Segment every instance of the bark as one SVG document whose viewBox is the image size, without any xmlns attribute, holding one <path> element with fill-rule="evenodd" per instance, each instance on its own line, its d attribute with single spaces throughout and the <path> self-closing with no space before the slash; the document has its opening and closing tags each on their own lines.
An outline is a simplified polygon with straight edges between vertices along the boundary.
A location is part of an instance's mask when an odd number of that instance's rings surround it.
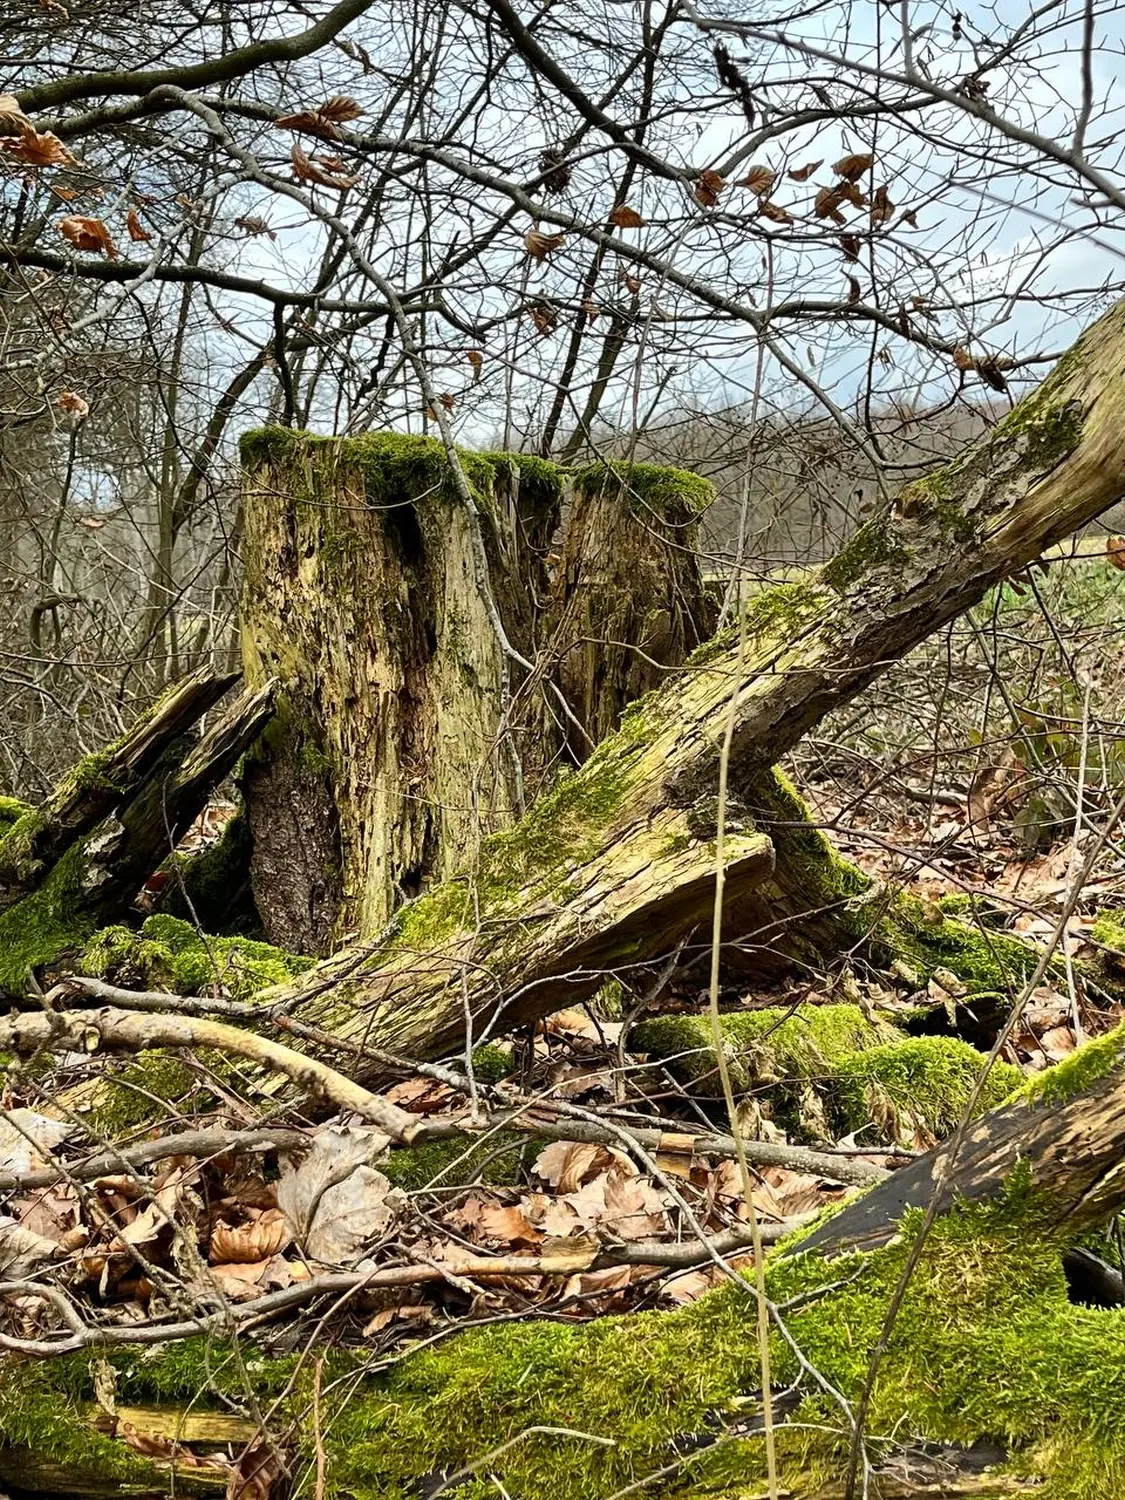
<svg viewBox="0 0 1125 1500">
<path fill-rule="evenodd" d="M 97 825 L 118 804 L 136 797 L 160 760 L 237 681 L 235 676 L 218 676 L 202 668 L 173 687 L 127 733 L 101 753 L 88 757 L 68 774 L 39 808 L 31 810 L 0 838 L 0 912 L 19 901 L 41 883 L 67 848 Z"/>
<path fill-rule="evenodd" d="M 174 721 L 183 732 L 172 738 L 165 722 L 162 753 L 141 775 L 134 771 L 128 797 L 119 788 L 101 821 L 70 843 L 37 881 L 35 890 L 0 914 L 0 991 L 23 994 L 29 975 L 78 945 L 101 924 L 119 919 L 154 869 L 165 860 L 204 806 L 213 787 L 230 773 L 239 757 L 263 730 L 272 712 L 272 686 L 242 694 L 197 741 L 187 732 L 186 709 L 175 693 L 171 695 L 180 704 Z M 137 737 L 148 743 L 155 736 L 143 726 Z M 4 842 L 19 834 L 18 822 Z M 108 798 L 109 792 L 99 788 L 97 795 Z"/>
<path fill-rule="evenodd" d="M 511 830 L 486 841 L 474 866 L 405 910 L 390 934 L 369 946 L 346 950 L 275 997 L 305 1020 L 401 1053 L 433 1056 L 463 1043 L 467 1016 L 476 1039 L 493 1027 L 544 1014 L 595 989 L 606 969 L 653 961 L 705 921 L 714 888 L 716 798 L 720 752 L 729 723 L 732 766 L 738 782 L 750 788 L 822 716 L 862 690 L 891 662 L 1125 492 L 1125 452 L 1118 441 L 1125 410 L 1119 367 L 1125 351 L 1125 303 L 1089 329 L 1039 390 L 953 464 L 906 488 L 831 561 L 803 581 L 771 589 L 750 604 L 742 621 L 696 653 L 686 673 L 639 704 L 578 772 L 563 778 Z M 735 799 L 728 808 L 729 852 L 726 916 L 730 931 L 752 931 L 756 892 L 770 871 L 771 853 L 749 807 Z"/>
<path fill-rule="evenodd" d="M 533 654 L 535 600 L 546 596 L 545 558 L 558 515 L 560 490 L 550 466 L 532 461 L 464 456 L 479 515 L 477 524 L 452 492 L 444 452 L 435 441 L 390 434 L 338 443 L 310 440 L 280 429 L 247 440 L 242 626 L 247 680 L 276 677 L 284 688 L 279 721 L 247 772 L 244 786 L 254 840 L 252 876 L 256 901 L 270 940 L 299 951 L 325 954 L 348 932 L 366 936 L 383 928 L 394 909 L 433 879 L 448 875 L 480 836 L 512 821 L 525 774 L 533 781 L 539 746 L 520 743 L 521 711 L 513 702 L 512 659 L 503 650 L 501 633 L 519 655 Z"/>
</svg>

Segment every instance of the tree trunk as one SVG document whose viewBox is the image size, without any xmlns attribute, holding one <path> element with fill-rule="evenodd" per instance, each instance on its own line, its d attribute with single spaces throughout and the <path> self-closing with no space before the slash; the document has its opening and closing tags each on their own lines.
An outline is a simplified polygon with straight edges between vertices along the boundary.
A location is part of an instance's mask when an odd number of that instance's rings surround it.
<svg viewBox="0 0 1125 1500">
<path fill-rule="evenodd" d="M 537 605 L 547 594 L 546 556 L 561 502 L 561 487 L 552 466 L 523 458 L 463 456 L 479 512 L 479 546 L 470 517 L 452 490 L 444 451 L 436 441 L 387 434 L 336 443 L 272 428 L 243 442 L 246 486 L 242 625 L 247 681 L 276 676 L 283 692 L 279 720 L 246 773 L 245 792 L 254 842 L 252 874 L 256 902 L 271 940 L 299 951 L 325 954 L 346 934 L 369 936 L 382 928 L 398 905 L 464 862 L 479 837 L 510 823 L 541 758 L 540 746 L 526 743 L 524 707 L 514 700 L 512 668 L 487 607 L 485 574 L 508 642 L 524 657 L 532 651 Z"/>
<path fill-rule="evenodd" d="M 1125 304 L 1119 304 L 1085 334 L 1039 390 L 952 465 L 906 488 L 830 562 L 803 581 L 770 589 L 749 605 L 742 620 L 694 655 L 692 669 L 627 713 L 621 728 L 577 772 L 563 778 L 509 831 L 485 840 L 474 867 L 412 904 L 376 946 L 347 951 L 276 997 L 306 1020 L 408 1055 L 435 1055 L 463 1042 L 467 1014 L 476 1037 L 498 1024 L 541 1014 L 598 986 L 606 964 L 644 964 L 668 952 L 705 917 L 713 888 L 717 782 L 721 747 L 728 732 L 735 783 L 750 788 L 819 718 L 863 689 L 891 662 L 1125 492 L 1125 453 L 1119 442 L 1125 395 L 1118 371 L 1125 351 Z M 731 931 L 751 932 L 767 856 L 750 807 L 732 797 L 726 918 Z M 669 907 L 678 918 L 667 930 L 651 919 Z"/>
</svg>

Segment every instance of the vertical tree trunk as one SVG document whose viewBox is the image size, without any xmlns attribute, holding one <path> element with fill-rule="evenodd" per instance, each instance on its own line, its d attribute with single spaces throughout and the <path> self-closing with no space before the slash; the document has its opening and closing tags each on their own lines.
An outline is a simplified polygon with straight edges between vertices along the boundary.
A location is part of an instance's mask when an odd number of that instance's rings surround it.
<svg viewBox="0 0 1125 1500">
<path fill-rule="evenodd" d="M 534 765 L 543 750 L 522 729 L 524 705 L 512 699 L 513 673 L 486 606 L 481 577 L 486 570 L 507 639 L 522 656 L 532 655 L 538 603 L 547 593 L 546 556 L 561 506 L 561 481 L 553 467 L 535 459 L 465 455 L 463 461 L 479 511 L 484 556 L 475 544 L 469 517 L 452 490 L 445 453 L 437 442 L 390 433 L 343 441 L 319 440 L 276 428 L 247 439 L 242 626 L 246 675 L 251 683 L 275 676 L 283 690 L 279 718 L 247 770 L 245 789 L 254 843 L 252 875 L 256 900 L 270 939 L 298 951 L 326 953 L 345 935 L 379 932 L 398 905 L 469 858 L 474 840 L 510 822 L 520 805 L 524 764 Z"/>
</svg>

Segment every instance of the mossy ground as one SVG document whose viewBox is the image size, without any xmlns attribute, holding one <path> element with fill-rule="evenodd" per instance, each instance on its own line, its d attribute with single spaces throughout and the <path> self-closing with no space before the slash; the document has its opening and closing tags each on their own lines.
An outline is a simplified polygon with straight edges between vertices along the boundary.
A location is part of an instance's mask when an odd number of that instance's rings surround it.
<svg viewBox="0 0 1125 1500">
<path fill-rule="evenodd" d="M 917 1131 L 935 1138 L 948 1133 L 960 1119 L 984 1066 L 984 1057 L 963 1041 L 941 1037 L 907 1037 L 888 1021 L 870 1018 L 852 1004 L 808 1004 L 788 1009 L 772 1007 L 722 1016 L 721 1025 L 735 1087 L 770 1101 L 776 1118 L 812 1138 L 864 1130 L 866 1140 L 912 1141 Z M 675 1075 L 718 1092 L 718 1075 L 708 1019 L 697 1016 L 666 1016 L 644 1022 L 631 1033 L 630 1046 L 667 1061 Z M 980 1112 L 1002 1101 L 1023 1081 L 1019 1070 L 1003 1062 L 990 1069 L 978 1108 Z"/>
<path fill-rule="evenodd" d="M 764 1463 L 761 1438 L 723 1430 L 754 1414 L 760 1381 L 750 1290 L 727 1284 L 685 1309 L 605 1318 L 579 1327 L 544 1319 L 481 1328 L 407 1354 L 381 1376 L 364 1376 L 365 1356 L 329 1351 L 321 1376 L 320 1437 L 328 1500 L 409 1500 L 435 1476 L 472 1469 L 457 1491 L 469 1500 L 505 1493 L 527 1500 L 599 1500 L 672 1466 L 653 1494 L 745 1496 L 759 1493 Z M 876 1384 L 866 1431 L 872 1461 L 914 1441 L 969 1445 L 983 1438 L 1007 1451 L 1006 1472 L 1032 1481 L 1043 1500 L 1096 1500 L 1125 1491 L 1125 1313 L 1070 1306 L 1049 1216 L 1017 1180 L 1005 1201 L 986 1208 L 953 1211 L 935 1224 L 900 1309 Z M 770 1256 L 767 1288 L 806 1362 L 804 1370 L 776 1330 L 773 1337 L 774 1386 L 795 1388 L 800 1402 L 777 1429 L 785 1491 L 805 1497 L 843 1472 L 850 1436 L 849 1421 L 808 1370 L 810 1366 L 854 1408 L 893 1292 L 922 1216 L 913 1210 L 885 1249 L 826 1258 L 795 1243 Z M 261 1399 L 295 1381 L 276 1422 L 298 1447 L 298 1495 L 311 1494 L 315 1480 L 309 1368 L 295 1356 L 266 1360 L 196 1341 L 158 1351 L 110 1351 L 120 1401 L 238 1401 L 248 1374 Z M 36 1369 L 30 1409 L 13 1383 L 0 1399 L 0 1439 L 72 1451 L 80 1431 L 79 1404 L 93 1393 L 89 1356 L 76 1356 Z M 41 1400 L 40 1384 L 58 1393 L 52 1406 Z"/>
<path fill-rule="evenodd" d="M 96 927 L 95 919 L 86 910 L 85 889 L 86 861 L 80 841 L 62 857 L 41 886 L 0 916 L 0 993 L 20 997 L 28 991 L 29 975 L 53 963 L 66 953 L 81 946 Z"/>
<path fill-rule="evenodd" d="M 101 929 L 86 946 L 76 962 L 77 972 L 141 988 L 163 989 L 180 994 L 221 993 L 236 999 L 248 999 L 260 990 L 286 981 L 310 969 L 315 960 L 289 953 L 265 943 L 238 937 L 203 936 L 188 922 L 164 913 L 146 918 L 138 932 L 120 925 Z"/>
</svg>

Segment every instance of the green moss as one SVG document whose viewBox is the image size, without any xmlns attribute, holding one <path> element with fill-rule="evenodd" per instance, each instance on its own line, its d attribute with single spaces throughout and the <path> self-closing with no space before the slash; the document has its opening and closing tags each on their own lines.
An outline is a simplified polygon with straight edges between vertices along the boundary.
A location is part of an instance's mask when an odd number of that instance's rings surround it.
<svg viewBox="0 0 1125 1500">
<path fill-rule="evenodd" d="M 165 867 L 173 877 L 161 909 L 164 913 L 187 920 L 195 919 L 207 931 L 222 935 L 259 936 L 261 924 L 250 885 L 249 866 L 252 840 L 247 818 L 240 812 L 228 821 L 219 840 L 198 853 L 186 856 L 177 854 Z"/>
<path fill-rule="evenodd" d="M 1061 1104 L 1089 1088 L 1119 1064 L 1125 1044 L 1125 1025 L 1121 1025 L 1102 1036 L 1086 1042 L 1058 1064 L 1026 1080 L 1021 1089 L 1022 1098 L 1051 1104 Z"/>
<path fill-rule="evenodd" d="M 202 937 L 190 923 L 165 913 L 147 918 L 138 932 L 119 925 L 100 930 L 77 959 L 76 972 L 154 989 L 164 989 L 188 995 L 220 991 L 236 999 L 246 999 L 269 986 L 281 984 L 312 967 L 314 960 L 242 937 Z"/>
<path fill-rule="evenodd" d="M 1109 948 L 1125 954 L 1125 913 L 1117 911 L 1099 911 L 1091 930 L 1091 935 L 1094 941 Z"/>
<path fill-rule="evenodd" d="M 21 996 L 26 992 L 28 975 L 56 961 L 65 953 L 80 946 L 91 934 L 96 924 L 86 907 L 87 892 L 85 887 L 86 863 L 82 845 L 78 842 L 60 859 L 42 886 L 0 915 L 0 993 Z"/>
<path fill-rule="evenodd" d="M 1078 446 L 1084 429 L 1084 414 L 1082 404 L 1075 399 L 1059 402 L 1057 386 L 1069 377 L 1067 366 L 1060 360 L 1048 381 L 1023 401 L 993 429 L 993 437 L 1000 439 L 1017 438 L 1025 444 L 1024 463 L 1027 468 L 1041 472 L 1051 469 Z"/>
<path fill-rule="evenodd" d="M 515 1070 L 516 1065 L 511 1053 L 493 1044 L 486 1044 L 473 1049 L 472 1059 L 474 1075 L 477 1081 L 483 1084 L 491 1084 L 496 1083 L 510 1076 Z"/>
<path fill-rule="evenodd" d="M 881 1139 L 912 1140 L 918 1129 L 936 1137 L 948 1133 L 960 1119 L 984 1066 L 984 1056 L 962 1041 L 941 1037 L 908 1038 L 886 1019 L 871 1019 L 852 1004 L 806 1004 L 790 1010 L 775 1007 L 723 1015 L 720 1022 L 733 1083 L 739 1091 L 769 1089 L 775 1117 L 810 1136 L 839 1135 L 874 1124 Z M 717 1093 L 717 1068 L 708 1018 L 697 1016 L 664 1016 L 641 1023 L 630 1035 L 630 1047 L 666 1060 L 673 1073 L 690 1083 L 706 1082 Z M 1023 1080 L 1018 1068 L 998 1063 L 989 1072 L 978 1113 L 1000 1102 Z"/>
<path fill-rule="evenodd" d="M 120 1064 L 99 1076 L 97 1091 L 88 1115 L 92 1129 L 109 1140 L 119 1139 L 125 1133 L 153 1124 L 157 1118 L 170 1112 L 182 1116 L 190 1116 L 215 1107 L 217 1100 L 201 1083 L 198 1076 L 179 1054 L 155 1048 Z M 220 1053 L 206 1052 L 208 1064 L 217 1064 L 220 1073 L 230 1072 L 229 1065 Z"/>
<path fill-rule="evenodd" d="M 595 463 L 577 472 L 574 484 L 578 492 L 590 495 L 609 490 L 619 490 L 639 515 L 653 517 L 672 526 L 688 526 L 714 502 L 715 494 L 713 486 L 699 475 L 681 469 L 644 463 L 618 464 Z"/>
<path fill-rule="evenodd" d="M 542 1148 L 544 1141 L 519 1132 L 500 1132 L 475 1141 L 461 1137 L 435 1141 L 393 1151 L 379 1163 L 379 1169 L 397 1186 L 409 1191 L 420 1191 L 432 1186 L 451 1187 L 476 1182 L 494 1185 L 515 1184 Z"/>
<path fill-rule="evenodd" d="M 889 565 L 900 565 L 909 559 L 910 552 L 897 537 L 889 514 L 882 514 L 861 526 L 848 543 L 820 571 L 819 578 L 842 595 L 854 584 L 877 568 Z"/>
<path fill-rule="evenodd" d="M 17 798 L 5 796 L 0 796 L 0 837 L 6 835 L 14 824 L 31 813 L 32 809 Z"/>
</svg>

